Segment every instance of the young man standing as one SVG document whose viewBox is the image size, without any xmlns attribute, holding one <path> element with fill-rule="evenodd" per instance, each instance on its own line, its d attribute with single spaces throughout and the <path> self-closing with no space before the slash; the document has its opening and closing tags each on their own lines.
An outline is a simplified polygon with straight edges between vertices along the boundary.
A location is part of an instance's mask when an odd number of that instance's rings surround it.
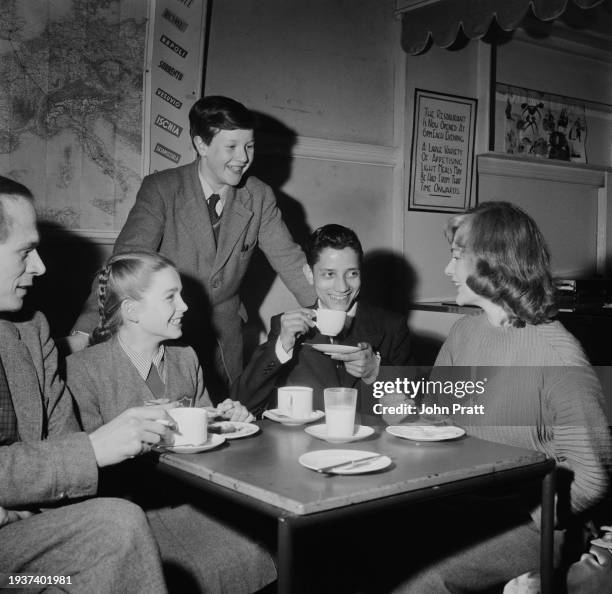
<svg viewBox="0 0 612 594">
<path fill-rule="evenodd" d="M 223 392 L 223 385 L 233 381 L 242 369 L 242 324 L 244 312 L 239 295 L 240 287 L 256 245 L 262 250 L 270 263 L 302 305 L 312 304 L 314 296 L 301 271 L 306 259 L 283 222 L 272 189 L 254 176 L 244 177 L 254 158 L 254 116 L 242 104 L 227 97 L 209 96 L 196 101 L 189 114 L 191 139 L 198 154 L 197 160 L 188 165 L 152 174 L 144 179 L 133 207 L 114 247 L 114 254 L 141 249 L 158 251 L 176 263 L 183 277 L 184 295 L 189 308 L 184 325 L 184 337 L 196 350 L 207 373 L 207 385 L 214 400 Z M 93 290 L 86 309 L 75 325 L 75 330 L 86 334 L 93 330 L 97 314 L 95 294 Z M 84 348 L 88 339 L 78 335 L 70 338 L 72 350 Z M 212 376 L 215 369 L 220 373 L 216 381 Z"/>
</svg>

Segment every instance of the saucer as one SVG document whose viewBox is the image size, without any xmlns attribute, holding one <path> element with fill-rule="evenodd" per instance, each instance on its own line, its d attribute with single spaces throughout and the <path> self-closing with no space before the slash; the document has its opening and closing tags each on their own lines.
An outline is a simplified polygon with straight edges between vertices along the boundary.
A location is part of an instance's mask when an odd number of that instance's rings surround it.
<svg viewBox="0 0 612 594">
<path fill-rule="evenodd" d="M 325 440 L 330 443 L 347 443 L 363 439 L 373 434 L 374 430 L 371 426 L 358 425 L 356 430 L 352 436 L 348 437 L 327 437 L 327 427 L 325 423 L 322 424 L 316 425 L 305 428 L 305 432 L 319 439 Z"/>
<path fill-rule="evenodd" d="M 400 438 L 416 441 L 441 441 L 455 439 L 462 436 L 466 433 L 464 428 L 450 425 L 446 426 L 434 425 L 397 425 L 395 426 L 389 426 L 385 429 L 390 434 Z"/>
<path fill-rule="evenodd" d="M 299 457 L 298 462 L 305 467 L 316 471 L 322 468 L 328 467 L 333 464 L 341 464 L 355 460 L 359 460 L 370 455 L 374 458 L 371 462 L 360 462 L 354 467 L 345 467 L 330 471 L 331 473 L 336 474 L 350 475 L 374 472 L 386 468 L 392 464 L 392 460 L 387 456 L 378 456 L 377 452 L 368 451 L 335 449 L 333 450 L 317 450 L 305 453 Z"/>
<path fill-rule="evenodd" d="M 280 415 L 278 409 L 265 410 L 262 416 L 279 423 L 289 426 L 297 426 L 313 422 L 320 419 L 324 416 L 324 412 L 320 410 L 313 411 L 310 416 L 305 418 L 289 417 Z"/>
<path fill-rule="evenodd" d="M 314 349 L 329 355 L 338 354 L 348 354 L 356 352 L 362 349 L 357 346 L 346 345 L 336 344 L 328 344 L 324 343 L 320 344 L 305 343 L 312 347 Z"/>
<path fill-rule="evenodd" d="M 219 435 L 229 440 L 243 438 L 254 434 L 259 431 L 259 427 L 253 423 L 232 421 L 219 421 L 209 424 L 209 432 L 215 435 Z"/>
<path fill-rule="evenodd" d="M 189 445 L 177 446 L 158 444 L 152 449 L 160 453 L 197 453 L 212 449 L 225 442 L 226 438 L 222 435 L 213 434 L 208 436 L 207 441 L 199 445 Z"/>
</svg>

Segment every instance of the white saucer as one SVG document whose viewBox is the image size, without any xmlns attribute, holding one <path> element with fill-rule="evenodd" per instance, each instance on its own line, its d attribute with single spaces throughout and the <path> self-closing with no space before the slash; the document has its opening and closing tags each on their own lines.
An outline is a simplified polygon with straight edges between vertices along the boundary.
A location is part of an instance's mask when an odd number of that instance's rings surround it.
<svg viewBox="0 0 612 594">
<path fill-rule="evenodd" d="M 324 422 L 323 424 L 316 425 L 305 428 L 305 432 L 319 439 L 321 439 L 331 443 L 347 443 L 363 439 L 373 434 L 374 430 L 371 426 L 357 425 L 356 430 L 352 436 L 348 437 L 327 437 L 327 426 Z"/>
<path fill-rule="evenodd" d="M 392 435 L 398 437 L 415 441 L 441 441 L 455 439 L 465 434 L 465 429 L 456 426 L 424 425 L 396 425 L 396 426 L 387 426 L 386 431 Z"/>
<path fill-rule="evenodd" d="M 378 457 L 378 453 L 370 451 L 352 450 L 335 449 L 333 450 L 318 450 L 309 452 L 300 456 L 298 460 L 300 464 L 315 471 L 321 468 L 328 467 L 333 464 L 341 464 L 353 460 L 357 460 L 369 456 L 376 457 L 371 463 L 364 462 L 355 467 L 346 467 L 331 471 L 335 474 L 343 474 L 348 475 L 374 472 L 385 468 L 391 465 L 392 461 L 388 456 Z"/>
<path fill-rule="evenodd" d="M 253 435 L 259 431 L 259 427 L 253 423 L 232 421 L 219 421 L 209 424 L 209 432 L 211 427 L 220 428 L 229 432 L 216 433 L 212 433 L 212 435 L 219 435 L 229 440 L 237 439 Z"/>
<path fill-rule="evenodd" d="M 305 343 L 312 347 L 314 349 L 329 355 L 336 354 L 348 354 L 356 352 L 362 349 L 357 346 L 346 345 L 336 344 L 328 344 L 324 343 L 320 344 Z"/>
<path fill-rule="evenodd" d="M 278 409 L 272 409 L 264 411 L 263 416 L 273 421 L 289 426 L 297 426 L 313 422 L 320 419 L 324 416 L 324 412 L 320 410 L 313 411 L 309 417 L 303 418 L 289 417 L 278 415 Z"/>
<path fill-rule="evenodd" d="M 153 447 L 153 449 L 161 453 L 197 453 L 212 449 L 225 442 L 226 438 L 222 435 L 211 434 L 208 437 L 207 441 L 199 445 L 193 445 L 175 446 L 159 444 Z"/>
</svg>

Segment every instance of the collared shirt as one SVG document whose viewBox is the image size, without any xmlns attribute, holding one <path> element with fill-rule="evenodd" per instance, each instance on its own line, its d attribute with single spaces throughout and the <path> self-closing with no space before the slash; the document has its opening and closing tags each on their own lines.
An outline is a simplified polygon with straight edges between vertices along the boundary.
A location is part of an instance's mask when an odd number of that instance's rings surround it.
<svg viewBox="0 0 612 594">
<path fill-rule="evenodd" d="M 200 181 L 206 200 L 208 201 L 211 195 L 215 193 L 219 195 L 220 198 L 216 205 L 215 210 L 219 216 L 221 216 L 226 200 L 227 187 L 223 187 L 222 189 L 217 192 L 214 191 L 208 182 L 201 173 L 198 167 L 198 174 Z"/>
<path fill-rule="evenodd" d="M 119 344 L 130 360 L 136 368 L 139 375 L 146 381 L 153 363 L 157 369 L 162 382 L 166 383 L 166 371 L 164 363 L 164 357 L 165 351 L 163 343 L 160 345 L 152 361 L 144 357 L 130 348 L 117 336 Z"/>
</svg>

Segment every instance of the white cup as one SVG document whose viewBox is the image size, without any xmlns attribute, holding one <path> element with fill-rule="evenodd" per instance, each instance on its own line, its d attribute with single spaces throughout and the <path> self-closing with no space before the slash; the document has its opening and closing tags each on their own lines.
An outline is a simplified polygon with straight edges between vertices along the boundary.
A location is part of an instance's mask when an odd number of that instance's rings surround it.
<svg viewBox="0 0 612 594">
<path fill-rule="evenodd" d="M 353 388 L 334 387 L 324 389 L 325 416 L 326 420 L 327 436 L 331 438 L 348 438 L 354 436 L 355 426 L 355 418 L 357 395 L 357 390 Z"/>
<path fill-rule="evenodd" d="M 287 386 L 278 388 L 277 393 L 277 406 L 279 413 L 296 418 L 307 418 L 311 416 L 313 409 L 312 405 L 313 397 L 313 388 L 302 386 Z"/>
<path fill-rule="evenodd" d="M 197 445 L 201 445 L 207 441 L 207 411 L 201 408 L 174 408 L 167 411 L 175 422 L 177 427 L 172 433 L 173 437 L 172 445 L 176 446 Z"/>
<path fill-rule="evenodd" d="M 339 334 L 343 328 L 345 323 L 346 315 L 345 311 L 329 309 L 315 309 L 316 317 L 315 323 L 321 334 L 328 336 L 335 336 Z"/>
</svg>

